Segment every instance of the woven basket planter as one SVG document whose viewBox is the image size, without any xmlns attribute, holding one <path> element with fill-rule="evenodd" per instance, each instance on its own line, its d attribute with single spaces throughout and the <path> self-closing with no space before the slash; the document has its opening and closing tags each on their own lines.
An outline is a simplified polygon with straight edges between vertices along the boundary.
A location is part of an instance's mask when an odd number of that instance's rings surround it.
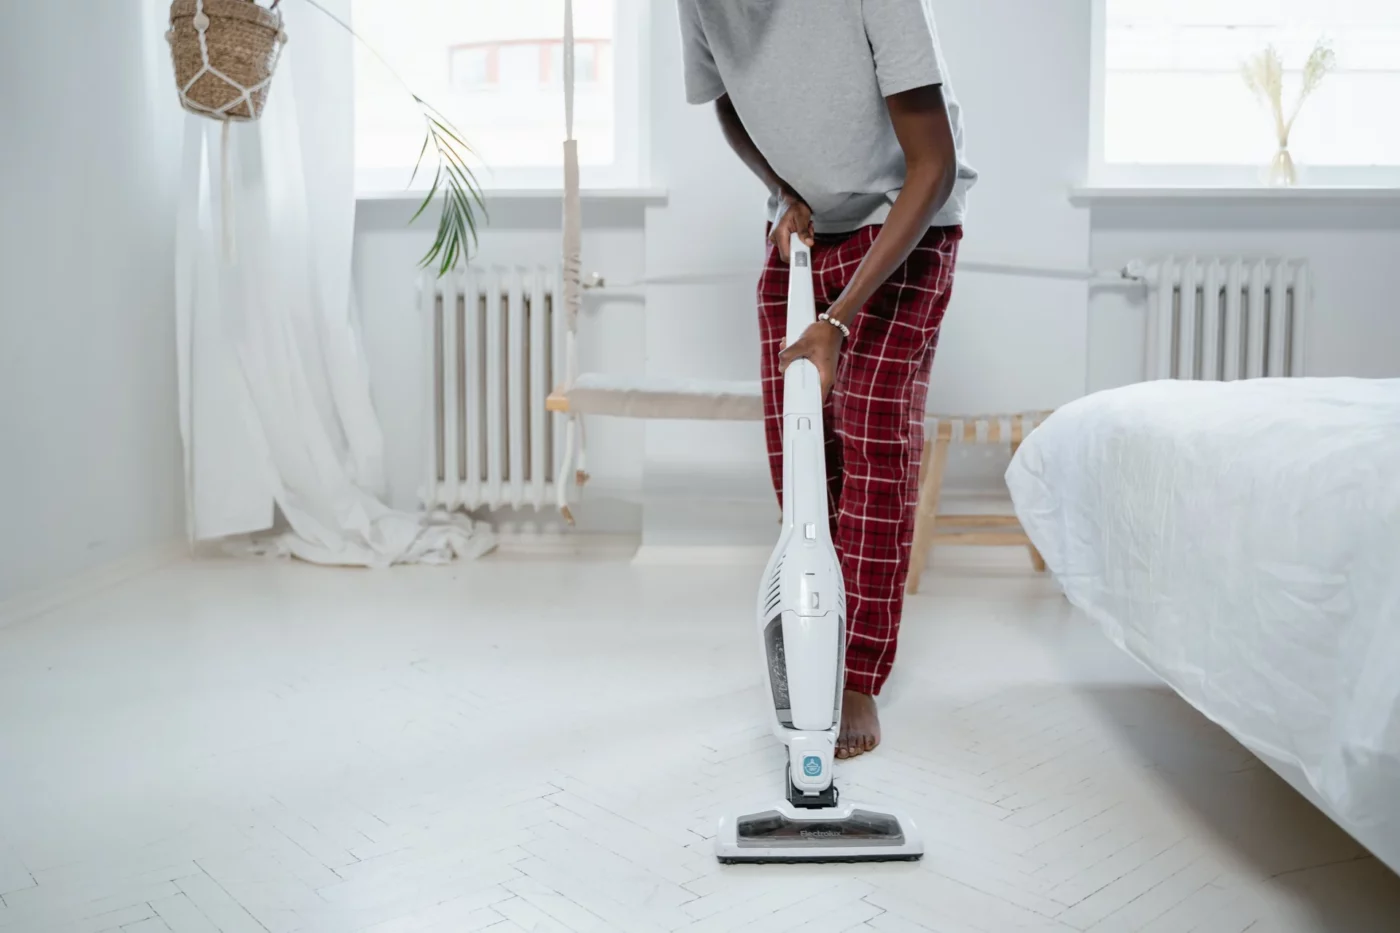
<svg viewBox="0 0 1400 933">
<path fill-rule="evenodd" d="M 223 121 L 254 121 L 261 116 L 282 49 L 287 39 L 280 13 L 249 0 L 174 0 L 170 12 L 170 31 L 166 34 L 171 46 L 176 81 L 183 107 L 192 112 Z"/>
</svg>

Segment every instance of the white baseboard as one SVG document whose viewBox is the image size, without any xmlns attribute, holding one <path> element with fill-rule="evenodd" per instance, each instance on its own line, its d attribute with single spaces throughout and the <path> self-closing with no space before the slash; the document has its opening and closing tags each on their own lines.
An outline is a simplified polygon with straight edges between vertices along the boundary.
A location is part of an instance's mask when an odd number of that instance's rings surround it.
<svg viewBox="0 0 1400 933">
<path fill-rule="evenodd" d="M 640 535 L 629 533 L 545 532 L 508 532 L 498 533 L 498 544 L 494 556 L 506 559 L 532 559 L 575 558 L 605 560 L 629 560 L 634 564 L 646 566 L 761 566 L 771 554 L 772 545 L 717 544 L 713 545 L 643 544 Z"/>
<path fill-rule="evenodd" d="M 599 533 L 556 531 L 515 531 L 503 530 L 497 532 L 497 547 L 494 555 L 506 558 L 545 558 L 576 557 L 588 559 L 629 559 L 638 550 L 640 535 L 633 533 Z"/>
<path fill-rule="evenodd" d="M 21 594 L 0 603 L 0 630 L 47 613 L 73 601 L 87 597 L 127 581 L 147 574 L 189 557 L 189 548 L 182 542 L 174 542 L 142 550 L 121 559 L 97 566 L 39 589 Z"/>
<path fill-rule="evenodd" d="M 761 568 L 772 554 L 773 545 L 695 545 L 643 544 L 637 551 L 633 559 L 633 564 L 645 566 L 757 566 Z"/>
</svg>

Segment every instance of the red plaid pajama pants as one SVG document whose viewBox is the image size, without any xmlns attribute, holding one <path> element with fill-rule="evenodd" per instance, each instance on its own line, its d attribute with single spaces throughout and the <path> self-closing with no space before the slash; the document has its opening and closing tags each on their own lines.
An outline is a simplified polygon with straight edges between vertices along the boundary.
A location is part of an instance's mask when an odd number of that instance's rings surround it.
<svg viewBox="0 0 1400 933">
<path fill-rule="evenodd" d="M 913 537 L 929 377 L 944 314 L 949 302 L 961 228 L 931 228 L 899 270 L 885 283 L 855 319 L 841 355 L 835 386 L 825 407 L 826 454 L 833 537 L 842 564 L 847 594 L 846 688 L 870 695 L 878 695 L 894 661 Z M 782 387 L 777 360 L 785 330 L 789 268 L 771 243 L 758 290 L 766 439 L 774 485 L 781 497 L 782 457 L 781 417 Z M 819 313 L 837 298 L 870 248 L 880 228 L 869 226 L 848 234 L 818 236 L 811 257 Z"/>
</svg>

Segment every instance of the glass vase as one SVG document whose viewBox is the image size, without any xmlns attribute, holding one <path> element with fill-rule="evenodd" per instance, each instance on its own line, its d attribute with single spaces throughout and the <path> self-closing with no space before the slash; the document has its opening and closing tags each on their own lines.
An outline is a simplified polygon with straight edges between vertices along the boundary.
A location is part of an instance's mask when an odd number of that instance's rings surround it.
<svg viewBox="0 0 1400 933">
<path fill-rule="evenodd" d="M 1272 187 L 1287 188 L 1296 187 L 1299 182 L 1298 170 L 1287 145 L 1285 144 L 1280 147 L 1272 160 L 1262 173 L 1263 180 L 1266 185 Z"/>
</svg>

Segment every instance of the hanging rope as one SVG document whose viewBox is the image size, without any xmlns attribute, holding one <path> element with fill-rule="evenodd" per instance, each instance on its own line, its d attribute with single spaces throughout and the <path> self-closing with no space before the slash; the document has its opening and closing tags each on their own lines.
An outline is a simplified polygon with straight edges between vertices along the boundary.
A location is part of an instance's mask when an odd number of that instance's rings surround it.
<svg viewBox="0 0 1400 933">
<path fill-rule="evenodd" d="M 578 377 L 576 335 L 583 294 L 581 252 L 581 198 L 577 142 L 574 138 L 575 42 L 572 0 L 564 0 L 563 73 L 566 137 L 564 144 L 563 254 L 563 292 L 566 327 L 565 352 L 565 385 L 570 388 Z M 558 502 L 562 515 L 572 525 L 574 520 L 568 505 L 568 489 L 571 481 L 580 486 L 588 479 L 584 470 L 583 433 L 579 415 L 571 412 L 566 419 L 564 461 L 556 481 Z M 580 465 L 575 475 L 570 478 L 576 454 Z"/>
<path fill-rule="evenodd" d="M 221 132 L 220 167 L 220 187 L 222 227 L 222 243 L 226 261 L 231 264 L 236 261 L 236 225 L 231 165 L 231 121 L 223 120 Z"/>
</svg>

